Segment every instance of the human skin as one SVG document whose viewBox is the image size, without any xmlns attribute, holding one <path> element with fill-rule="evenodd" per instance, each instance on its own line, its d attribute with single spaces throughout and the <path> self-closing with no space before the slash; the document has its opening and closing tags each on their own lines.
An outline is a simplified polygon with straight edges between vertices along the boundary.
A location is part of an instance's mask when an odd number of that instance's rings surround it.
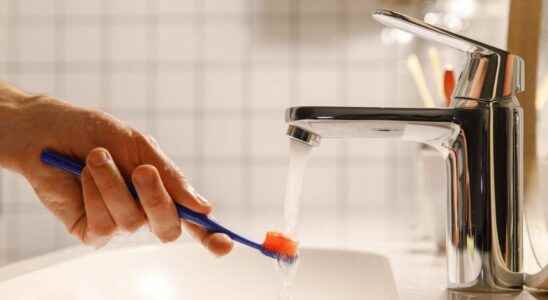
<svg viewBox="0 0 548 300">
<path fill-rule="evenodd" d="M 219 256 L 229 253 L 233 244 L 229 237 L 223 234 L 213 234 L 194 224 L 188 223 L 178 217 L 174 203 L 178 203 L 197 212 L 208 214 L 212 212 L 212 206 L 192 188 L 182 172 L 163 152 L 153 139 L 111 116 L 101 111 L 78 107 L 46 95 L 32 95 L 0 81 L 0 167 L 19 173 L 27 179 L 42 202 L 65 226 L 68 232 L 85 244 L 100 247 L 104 245 L 117 233 L 131 233 L 145 225 L 163 242 L 175 241 L 181 235 L 182 227 L 213 253 Z M 45 165 L 40 160 L 40 152 L 46 148 L 87 162 L 80 178 Z M 130 194 L 124 180 L 132 180 L 140 197 L 138 203 Z"/>
</svg>

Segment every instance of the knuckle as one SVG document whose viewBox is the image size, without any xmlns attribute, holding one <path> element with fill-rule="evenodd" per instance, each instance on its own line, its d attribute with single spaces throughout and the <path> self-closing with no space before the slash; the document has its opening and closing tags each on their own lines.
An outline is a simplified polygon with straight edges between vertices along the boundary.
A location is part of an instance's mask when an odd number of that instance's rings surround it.
<svg viewBox="0 0 548 300">
<path fill-rule="evenodd" d="M 115 228 L 114 224 L 104 222 L 106 223 L 100 223 L 92 225 L 91 225 L 89 229 L 92 234 L 92 235 L 96 236 L 103 237 L 109 236 L 113 234 L 115 230 Z"/>
<path fill-rule="evenodd" d="M 157 235 L 161 241 L 161 242 L 166 243 L 172 242 L 178 239 L 180 236 L 182 232 L 180 226 L 175 226 L 163 231 L 158 233 Z"/>
<path fill-rule="evenodd" d="M 125 231 L 130 233 L 134 233 L 136 231 L 145 223 L 145 219 L 143 217 L 139 216 L 139 217 L 134 216 L 129 218 L 128 218 L 123 222 L 120 225 L 121 229 Z"/>
<path fill-rule="evenodd" d="M 151 145 L 150 142 L 150 141 L 146 135 L 136 130 L 132 130 L 131 133 L 131 137 L 138 149 L 141 149 L 145 147 L 149 147 Z"/>
<path fill-rule="evenodd" d="M 102 193 L 104 195 L 110 195 L 115 193 L 115 192 L 120 190 L 117 185 L 117 182 L 114 180 L 103 180 L 105 181 L 101 181 L 101 184 L 97 183 L 99 189 Z"/>
<path fill-rule="evenodd" d="M 167 203 L 166 198 L 165 200 L 165 195 L 159 191 L 155 190 L 156 191 L 152 191 L 150 195 L 146 199 L 143 204 L 147 206 L 148 208 L 153 209 L 159 209 L 164 208 Z"/>
</svg>

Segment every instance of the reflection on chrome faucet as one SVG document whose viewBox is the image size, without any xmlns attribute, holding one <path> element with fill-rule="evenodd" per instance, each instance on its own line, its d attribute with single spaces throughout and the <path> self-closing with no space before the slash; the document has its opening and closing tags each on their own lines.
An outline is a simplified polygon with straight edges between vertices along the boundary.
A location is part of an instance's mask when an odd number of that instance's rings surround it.
<svg viewBox="0 0 548 300">
<path fill-rule="evenodd" d="M 295 107 L 287 109 L 286 120 L 289 124 L 288 136 L 316 146 L 322 138 L 392 138 L 429 144 L 442 154 L 446 161 L 448 176 L 447 235 L 448 287 L 460 291 L 500 292 L 521 290 L 524 282 L 522 270 L 522 176 L 522 110 L 515 95 L 523 90 L 523 76 L 524 68 L 522 59 L 504 51 L 390 11 L 381 10 L 374 13 L 374 18 L 385 24 L 409 31 L 423 37 L 445 43 L 468 53 L 468 60 L 460 76 L 453 97 L 451 108 L 370 108 L 348 107 Z"/>
<path fill-rule="evenodd" d="M 476 293 L 466 292 L 454 291 L 448 290 L 446 300 L 544 300 L 548 299 L 548 295 L 538 294 L 531 294 L 526 292 L 516 293 L 509 293 L 505 294 L 497 293 L 496 294 L 490 293 Z"/>
</svg>

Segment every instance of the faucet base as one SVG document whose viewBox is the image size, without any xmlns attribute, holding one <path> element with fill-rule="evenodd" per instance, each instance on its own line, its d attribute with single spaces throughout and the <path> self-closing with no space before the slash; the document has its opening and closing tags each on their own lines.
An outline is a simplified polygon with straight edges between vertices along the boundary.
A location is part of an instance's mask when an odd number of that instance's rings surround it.
<svg viewBox="0 0 548 300">
<path fill-rule="evenodd" d="M 516 98 L 508 98 L 493 102 L 486 102 L 467 99 L 454 99 L 455 108 L 445 109 L 418 108 L 328 107 L 294 107 L 286 110 L 286 120 L 292 128 L 300 128 L 292 136 L 318 136 L 322 138 L 377 138 L 406 140 L 429 144 L 442 153 L 445 158 L 448 177 L 446 235 L 448 270 L 448 286 L 453 290 L 484 292 L 509 292 L 521 290 L 523 285 L 522 262 L 522 144 L 522 112 Z"/>
</svg>

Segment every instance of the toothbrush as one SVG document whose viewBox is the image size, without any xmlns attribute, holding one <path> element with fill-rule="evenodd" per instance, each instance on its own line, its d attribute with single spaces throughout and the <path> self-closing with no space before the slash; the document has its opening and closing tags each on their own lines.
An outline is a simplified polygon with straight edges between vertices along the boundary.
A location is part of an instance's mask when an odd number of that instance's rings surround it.
<svg viewBox="0 0 548 300">
<path fill-rule="evenodd" d="M 435 107 L 435 103 L 432 96 L 429 91 L 427 86 L 423 69 L 419 59 L 416 54 L 412 54 L 407 57 L 407 67 L 413 78 L 416 86 L 423 102 L 425 107 Z"/>
<path fill-rule="evenodd" d="M 268 232 L 263 244 L 256 243 L 230 230 L 210 219 L 207 215 L 195 212 L 175 202 L 175 204 L 179 217 L 190 222 L 200 225 L 210 232 L 227 234 L 231 239 L 244 245 L 255 249 L 267 256 L 275 259 L 282 260 L 289 263 L 293 263 L 297 257 L 297 243 L 280 233 L 274 232 Z M 80 176 L 85 164 L 79 161 L 68 157 L 51 150 L 45 149 L 40 156 L 41 161 L 45 164 L 67 172 L 77 176 Z M 132 183 L 128 182 L 128 189 L 134 198 L 138 200 L 138 195 Z"/>
<path fill-rule="evenodd" d="M 451 104 L 451 97 L 453 93 L 455 85 L 455 81 L 454 72 L 452 68 L 453 67 L 447 66 L 444 72 L 443 78 L 444 84 L 444 94 L 445 104 L 448 108 Z"/>
</svg>

